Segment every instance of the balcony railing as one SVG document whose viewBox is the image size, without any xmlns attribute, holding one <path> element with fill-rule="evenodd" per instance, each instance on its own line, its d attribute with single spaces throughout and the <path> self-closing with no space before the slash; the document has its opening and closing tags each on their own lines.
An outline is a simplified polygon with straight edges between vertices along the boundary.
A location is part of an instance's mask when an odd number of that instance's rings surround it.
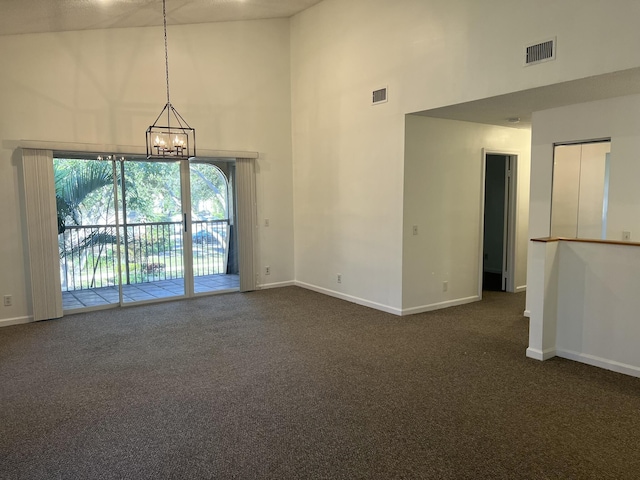
<svg viewBox="0 0 640 480">
<path fill-rule="evenodd" d="M 64 232 L 59 235 L 59 245 L 62 291 L 72 291 L 105 287 L 119 284 L 118 278 L 121 276 L 123 284 L 139 284 L 184 277 L 182 222 L 131 223 L 120 227 L 121 271 L 118 270 L 116 226 L 95 225 L 81 226 L 67 226 Z M 229 220 L 215 220 L 213 221 L 193 221 L 192 226 L 193 266 L 194 276 L 225 274 L 227 269 Z"/>
</svg>

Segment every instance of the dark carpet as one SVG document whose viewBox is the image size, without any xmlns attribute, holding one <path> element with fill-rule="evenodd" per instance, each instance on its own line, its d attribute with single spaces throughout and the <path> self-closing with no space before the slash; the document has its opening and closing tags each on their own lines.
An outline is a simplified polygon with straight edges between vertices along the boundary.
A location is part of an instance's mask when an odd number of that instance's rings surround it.
<svg viewBox="0 0 640 480">
<path fill-rule="evenodd" d="M 529 322 L 522 316 L 525 295 L 487 292 L 483 302 L 401 318 L 294 287 L 240 294 L 231 294 L 146 306 L 74 315 L 60 320 L 0 328 L 0 478 L 5 479 L 413 479 L 640 479 L 640 380 L 562 359 L 539 362 L 525 358 Z"/>
</svg>

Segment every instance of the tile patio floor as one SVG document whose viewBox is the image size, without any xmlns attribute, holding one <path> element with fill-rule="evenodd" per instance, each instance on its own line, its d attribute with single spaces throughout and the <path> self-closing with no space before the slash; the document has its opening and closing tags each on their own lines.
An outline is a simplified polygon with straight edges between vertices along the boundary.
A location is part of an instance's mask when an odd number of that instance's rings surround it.
<svg viewBox="0 0 640 480">
<path fill-rule="evenodd" d="M 123 286 L 123 302 L 128 303 L 184 295 L 184 279 L 179 279 L 154 282 Z M 118 287 L 112 286 L 94 289 L 63 292 L 63 310 L 69 310 L 118 303 L 119 299 Z M 212 292 L 239 288 L 239 275 L 212 275 L 195 277 L 194 282 L 195 293 Z"/>
</svg>

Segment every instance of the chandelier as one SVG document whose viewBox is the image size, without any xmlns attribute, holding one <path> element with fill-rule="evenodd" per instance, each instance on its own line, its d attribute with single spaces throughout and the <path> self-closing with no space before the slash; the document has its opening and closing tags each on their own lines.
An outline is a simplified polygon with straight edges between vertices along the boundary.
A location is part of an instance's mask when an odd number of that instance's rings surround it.
<svg viewBox="0 0 640 480">
<path fill-rule="evenodd" d="M 164 41 L 165 55 L 166 89 L 167 102 L 153 124 L 146 130 L 146 146 L 148 159 L 186 159 L 196 156 L 195 129 L 191 128 L 170 102 L 169 71 L 167 36 L 166 5 L 166 0 L 162 0 L 163 8 Z"/>
</svg>

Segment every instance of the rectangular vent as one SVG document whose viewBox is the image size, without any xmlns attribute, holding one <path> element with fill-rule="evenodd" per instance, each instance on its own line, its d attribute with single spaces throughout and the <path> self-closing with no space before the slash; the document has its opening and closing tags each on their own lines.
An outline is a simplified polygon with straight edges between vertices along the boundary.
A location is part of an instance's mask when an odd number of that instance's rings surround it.
<svg viewBox="0 0 640 480">
<path fill-rule="evenodd" d="M 373 91 L 372 96 L 372 104 L 376 104 L 383 103 L 387 102 L 387 88 L 385 87 Z"/>
<path fill-rule="evenodd" d="M 556 59 L 555 58 L 556 49 L 555 44 L 555 38 L 546 41 L 525 47 L 525 65 L 530 65 L 552 60 Z"/>
</svg>

